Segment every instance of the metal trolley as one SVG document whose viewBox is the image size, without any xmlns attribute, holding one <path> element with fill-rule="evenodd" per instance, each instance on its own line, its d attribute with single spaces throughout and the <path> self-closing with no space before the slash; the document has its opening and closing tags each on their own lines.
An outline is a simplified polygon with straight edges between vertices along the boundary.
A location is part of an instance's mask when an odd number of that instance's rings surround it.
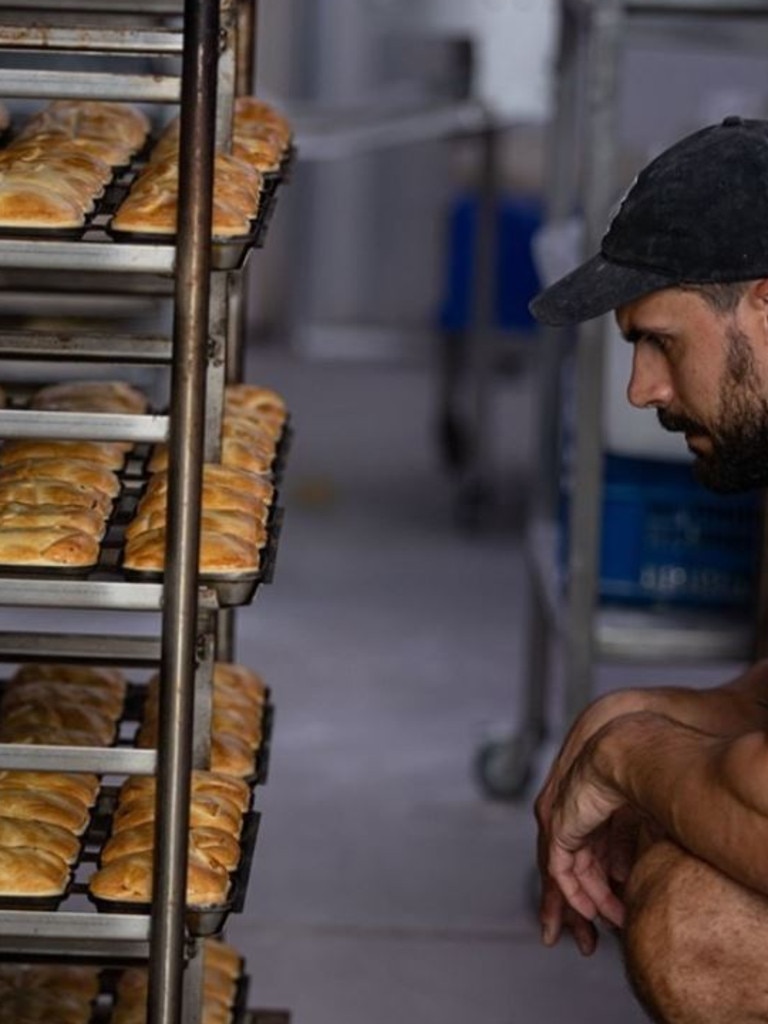
<svg viewBox="0 0 768 1024">
<path fill-rule="evenodd" d="M 600 661 L 686 664 L 745 660 L 755 651 L 755 625 L 741 617 L 696 610 L 648 610 L 601 607 L 598 600 L 601 517 L 603 486 L 603 371 L 606 317 L 579 325 L 573 346 L 559 329 L 542 330 L 537 373 L 537 425 L 541 468 L 527 528 L 528 581 L 525 630 L 524 703 L 520 727 L 513 735 L 490 741 L 477 751 L 475 768 L 480 785 L 489 797 L 514 800 L 523 797 L 550 729 L 551 657 L 556 637 L 562 667 L 563 719 L 568 724 L 593 696 L 596 665 Z M 742 47 L 749 38 L 734 29 L 734 19 L 743 19 L 753 30 L 757 22 L 766 24 L 766 5 L 757 0 L 560 0 L 561 25 L 556 70 L 556 101 L 549 148 L 548 222 L 566 221 L 576 208 L 584 211 L 584 253 L 596 252 L 617 196 L 618 102 L 622 48 L 633 30 L 690 32 L 693 18 L 717 23 L 726 39 Z M 575 435 L 571 454 L 574 485 L 569 517 L 570 548 L 566 589 L 557 562 L 558 506 L 561 423 L 561 374 L 570 349 L 573 353 Z"/>
<path fill-rule="evenodd" d="M 159 735 L 156 749 L 0 745 L 0 764 L 5 769 L 157 775 L 154 900 L 147 913 L 97 913 L 92 907 L 68 909 L 1 908 L 0 953 L 4 958 L 87 959 L 106 964 L 149 963 L 149 1024 L 194 1024 L 200 1019 L 202 974 L 201 937 L 185 906 L 190 771 L 210 764 L 211 679 L 214 659 L 231 660 L 234 652 L 233 607 L 251 600 L 255 585 L 239 595 L 197 576 L 202 463 L 219 453 L 224 384 L 240 374 L 245 250 L 235 255 L 210 244 L 214 143 L 228 143 L 235 94 L 252 91 L 256 0 L 43 0 L 33 5 L 0 1 L 0 49 L 12 56 L 12 65 L 0 68 L 0 96 L 17 99 L 77 97 L 180 106 L 179 231 L 169 243 L 115 242 L 97 215 L 79 239 L 0 237 L 0 277 L 6 290 L 86 289 L 107 294 L 158 294 L 173 304 L 171 336 L 69 331 L 0 330 L 0 359 L 167 367 L 171 376 L 169 410 L 141 416 L 34 412 L 15 407 L 0 411 L 0 437 L 87 438 L 169 444 L 168 556 L 161 580 L 131 580 L 108 551 L 93 571 L 81 577 L 58 573 L 0 574 L 1 606 L 156 613 L 160 633 L 150 636 L 25 632 L 0 632 L 0 662 L 38 660 L 102 663 L 161 669 Z"/>
</svg>

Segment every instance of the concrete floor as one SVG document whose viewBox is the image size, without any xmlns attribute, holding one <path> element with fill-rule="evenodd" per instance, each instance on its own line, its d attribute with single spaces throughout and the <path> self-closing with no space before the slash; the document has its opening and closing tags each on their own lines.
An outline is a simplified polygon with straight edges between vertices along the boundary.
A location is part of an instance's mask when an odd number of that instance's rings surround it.
<svg viewBox="0 0 768 1024">
<path fill-rule="evenodd" d="M 517 522 L 529 471 L 530 398 L 523 375 L 506 380 L 498 393 L 497 461 L 503 506 L 488 532 L 472 538 L 457 531 L 452 520 L 452 490 L 430 433 L 434 381 L 429 369 L 307 362 L 256 349 L 248 377 L 283 390 L 293 409 L 296 435 L 283 496 L 287 511 L 275 580 L 238 619 L 238 657 L 264 673 L 275 693 L 277 715 L 271 776 L 259 802 L 264 814 L 246 912 L 231 920 L 227 936 L 247 954 L 254 1005 L 290 1008 L 297 1024 L 539 1024 L 613 1024 L 645 1021 L 628 992 L 617 952 L 608 938 L 594 958 L 584 961 L 570 944 L 548 952 L 540 944 L 532 907 L 533 823 L 528 798 L 513 806 L 488 803 L 472 779 L 472 753 L 489 731 L 514 723 L 523 684 L 521 642 L 525 577 Z"/>
</svg>

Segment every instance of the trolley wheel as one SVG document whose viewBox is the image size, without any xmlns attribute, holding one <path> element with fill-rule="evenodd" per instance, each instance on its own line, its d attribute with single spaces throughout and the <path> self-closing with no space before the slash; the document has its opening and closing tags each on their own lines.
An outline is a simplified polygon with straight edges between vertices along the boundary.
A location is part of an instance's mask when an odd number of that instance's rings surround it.
<svg viewBox="0 0 768 1024">
<path fill-rule="evenodd" d="M 513 737 L 502 740 L 491 740 L 480 746 L 475 755 L 473 768 L 475 777 L 483 794 L 494 801 L 512 802 L 520 799 L 525 795 L 533 775 L 533 760 L 531 746 L 523 737 Z"/>
</svg>

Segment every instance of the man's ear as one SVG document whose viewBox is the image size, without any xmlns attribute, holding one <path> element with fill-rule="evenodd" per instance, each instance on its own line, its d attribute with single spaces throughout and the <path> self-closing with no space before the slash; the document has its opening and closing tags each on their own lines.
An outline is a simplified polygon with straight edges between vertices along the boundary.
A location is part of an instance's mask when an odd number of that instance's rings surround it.
<svg viewBox="0 0 768 1024">
<path fill-rule="evenodd" d="M 764 278 L 753 281 L 750 285 L 749 293 L 763 308 L 768 311 L 768 278 Z"/>
</svg>

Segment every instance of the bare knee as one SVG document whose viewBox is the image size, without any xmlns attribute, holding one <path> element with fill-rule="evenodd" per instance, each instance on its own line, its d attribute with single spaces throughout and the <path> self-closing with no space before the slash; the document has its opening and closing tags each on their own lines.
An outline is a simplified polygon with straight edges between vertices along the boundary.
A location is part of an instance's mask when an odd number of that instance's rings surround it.
<svg viewBox="0 0 768 1024">
<path fill-rule="evenodd" d="M 733 883 L 717 871 L 668 842 L 659 842 L 650 847 L 639 860 L 625 890 L 628 917 L 623 941 L 628 974 L 638 997 L 654 1019 L 665 1024 L 752 1024 L 768 1021 L 768 989 L 761 967 L 768 955 L 768 900 Z"/>
</svg>

